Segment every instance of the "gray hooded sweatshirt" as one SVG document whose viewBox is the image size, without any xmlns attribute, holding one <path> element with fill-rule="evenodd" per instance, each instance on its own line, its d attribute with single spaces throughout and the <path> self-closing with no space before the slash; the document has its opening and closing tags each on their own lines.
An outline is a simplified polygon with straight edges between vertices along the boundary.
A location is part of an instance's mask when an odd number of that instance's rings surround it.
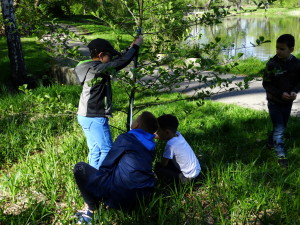
<svg viewBox="0 0 300 225">
<path fill-rule="evenodd" d="M 137 53 L 139 46 L 133 45 L 125 54 L 114 60 L 104 64 L 99 61 L 88 60 L 80 62 L 75 68 L 75 72 L 79 80 L 83 86 L 82 92 L 80 98 L 78 110 L 78 115 L 89 117 L 110 117 L 112 114 L 111 110 L 112 104 L 112 99 L 111 80 L 109 71 L 113 70 L 118 71 L 124 68 L 131 62 L 133 58 Z"/>
</svg>

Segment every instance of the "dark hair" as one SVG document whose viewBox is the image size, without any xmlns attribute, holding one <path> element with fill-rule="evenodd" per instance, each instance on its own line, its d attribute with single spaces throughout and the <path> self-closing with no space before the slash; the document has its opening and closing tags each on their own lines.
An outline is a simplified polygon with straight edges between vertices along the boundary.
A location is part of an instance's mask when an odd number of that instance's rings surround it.
<svg viewBox="0 0 300 225">
<path fill-rule="evenodd" d="M 169 129 L 173 132 L 175 133 L 176 132 L 179 125 L 178 119 L 174 116 L 170 114 L 166 114 L 164 115 L 163 115 L 157 118 L 159 125 L 159 127 L 163 129 L 164 130 Z"/>
<path fill-rule="evenodd" d="M 88 47 L 90 52 L 91 58 L 96 58 L 100 52 L 107 52 L 111 53 L 112 56 L 119 55 L 120 53 L 114 49 L 114 48 L 109 41 L 108 41 L 104 39 L 98 38 L 93 40 L 86 46 Z"/>
<path fill-rule="evenodd" d="M 90 54 L 92 59 L 97 58 L 98 58 L 99 53 L 100 53 L 98 49 L 92 49 L 94 50 L 90 50 Z M 112 58 L 112 54 L 109 52 L 103 52 L 103 56 L 107 55 L 111 56 L 109 57 Z"/>
<path fill-rule="evenodd" d="M 295 45 L 295 39 L 293 35 L 289 34 L 284 34 L 282 35 L 277 39 L 277 43 L 284 43 L 290 48 L 294 47 Z"/>
<path fill-rule="evenodd" d="M 139 129 L 140 128 L 147 132 L 152 134 L 156 132 L 158 128 L 158 122 L 155 116 L 151 113 L 147 111 L 144 111 L 139 117 L 139 122 L 138 120 L 139 125 Z"/>
<path fill-rule="evenodd" d="M 97 58 L 100 52 L 98 51 L 100 50 L 95 49 L 91 49 L 90 51 L 90 55 L 92 59 L 95 58 Z"/>
</svg>

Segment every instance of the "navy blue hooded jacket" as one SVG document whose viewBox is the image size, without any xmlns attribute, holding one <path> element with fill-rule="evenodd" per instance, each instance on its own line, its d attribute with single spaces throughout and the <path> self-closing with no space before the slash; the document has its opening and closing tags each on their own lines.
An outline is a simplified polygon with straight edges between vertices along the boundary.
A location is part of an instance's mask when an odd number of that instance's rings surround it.
<svg viewBox="0 0 300 225">
<path fill-rule="evenodd" d="M 86 174 L 87 178 L 84 187 L 80 188 L 82 193 L 89 196 L 88 199 L 94 199 L 96 201 L 102 201 L 111 208 L 120 209 L 131 209 L 136 203 L 138 197 L 147 196 L 152 193 L 155 185 L 155 179 L 152 170 L 152 163 L 154 159 L 154 151 L 155 143 L 153 139 L 155 135 L 146 132 L 140 129 L 135 129 L 127 133 L 122 134 L 117 138 L 98 171 L 93 169 L 93 174 Z"/>
</svg>

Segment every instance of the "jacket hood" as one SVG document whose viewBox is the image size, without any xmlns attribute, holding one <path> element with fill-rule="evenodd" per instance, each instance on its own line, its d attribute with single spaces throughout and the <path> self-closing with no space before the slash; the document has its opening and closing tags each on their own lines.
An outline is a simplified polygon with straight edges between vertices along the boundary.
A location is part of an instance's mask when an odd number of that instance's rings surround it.
<svg viewBox="0 0 300 225">
<path fill-rule="evenodd" d="M 155 144 L 154 139 L 155 135 L 144 131 L 145 130 L 139 129 L 132 129 L 132 130 L 127 133 L 129 133 L 134 135 L 149 151 L 153 151 L 155 147 L 156 143 Z"/>
<path fill-rule="evenodd" d="M 80 61 L 76 67 L 75 68 L 75 72 L 81 84 L 82 83 L 83 83 L 88 72 L 92 67 L 93 69 L 93 65 L 96 64 L 100 63 L 98 61 L 94 61 L 91 59 L 89 60 Z"/>
</svg>

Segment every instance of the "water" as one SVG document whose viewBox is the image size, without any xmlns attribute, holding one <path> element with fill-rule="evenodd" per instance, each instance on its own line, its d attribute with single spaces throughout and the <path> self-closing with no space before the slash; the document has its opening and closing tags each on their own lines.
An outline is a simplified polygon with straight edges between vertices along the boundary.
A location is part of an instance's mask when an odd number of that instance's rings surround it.
<svg viewBox="0 0 300 225">
<path fill-rule="evenodd" d="M 296 17 L 279 16 L 275 17 L 240 17 L 236 16 L 226 18 L 223 23 L 212 26 L 193 26 L 192 35 L 195 36 L 202 34 L 201 39 L 197 42 L 202 43 L 206 43 L 212 40 L 216 37 L 220 37 L 223 43 L 234 44 L 234 47 L 224 50 L 224 54 L 231 56 L 240 52 L 244 54 L 243 58 L 252 57 L 256 57 L 262 60 L 267 60 L 276 53 L 276 39 L 282 34 L 288 33 L 293 35 L 296 40 L 295 53 L 300 53 L 300 18 Z M 266 43 L 256 47 L 252 47 L 251 42 L 255 44 L 259 36 L 264 36 L 266 40 L 271 40 L 271 43 Z"/>
</svg>

